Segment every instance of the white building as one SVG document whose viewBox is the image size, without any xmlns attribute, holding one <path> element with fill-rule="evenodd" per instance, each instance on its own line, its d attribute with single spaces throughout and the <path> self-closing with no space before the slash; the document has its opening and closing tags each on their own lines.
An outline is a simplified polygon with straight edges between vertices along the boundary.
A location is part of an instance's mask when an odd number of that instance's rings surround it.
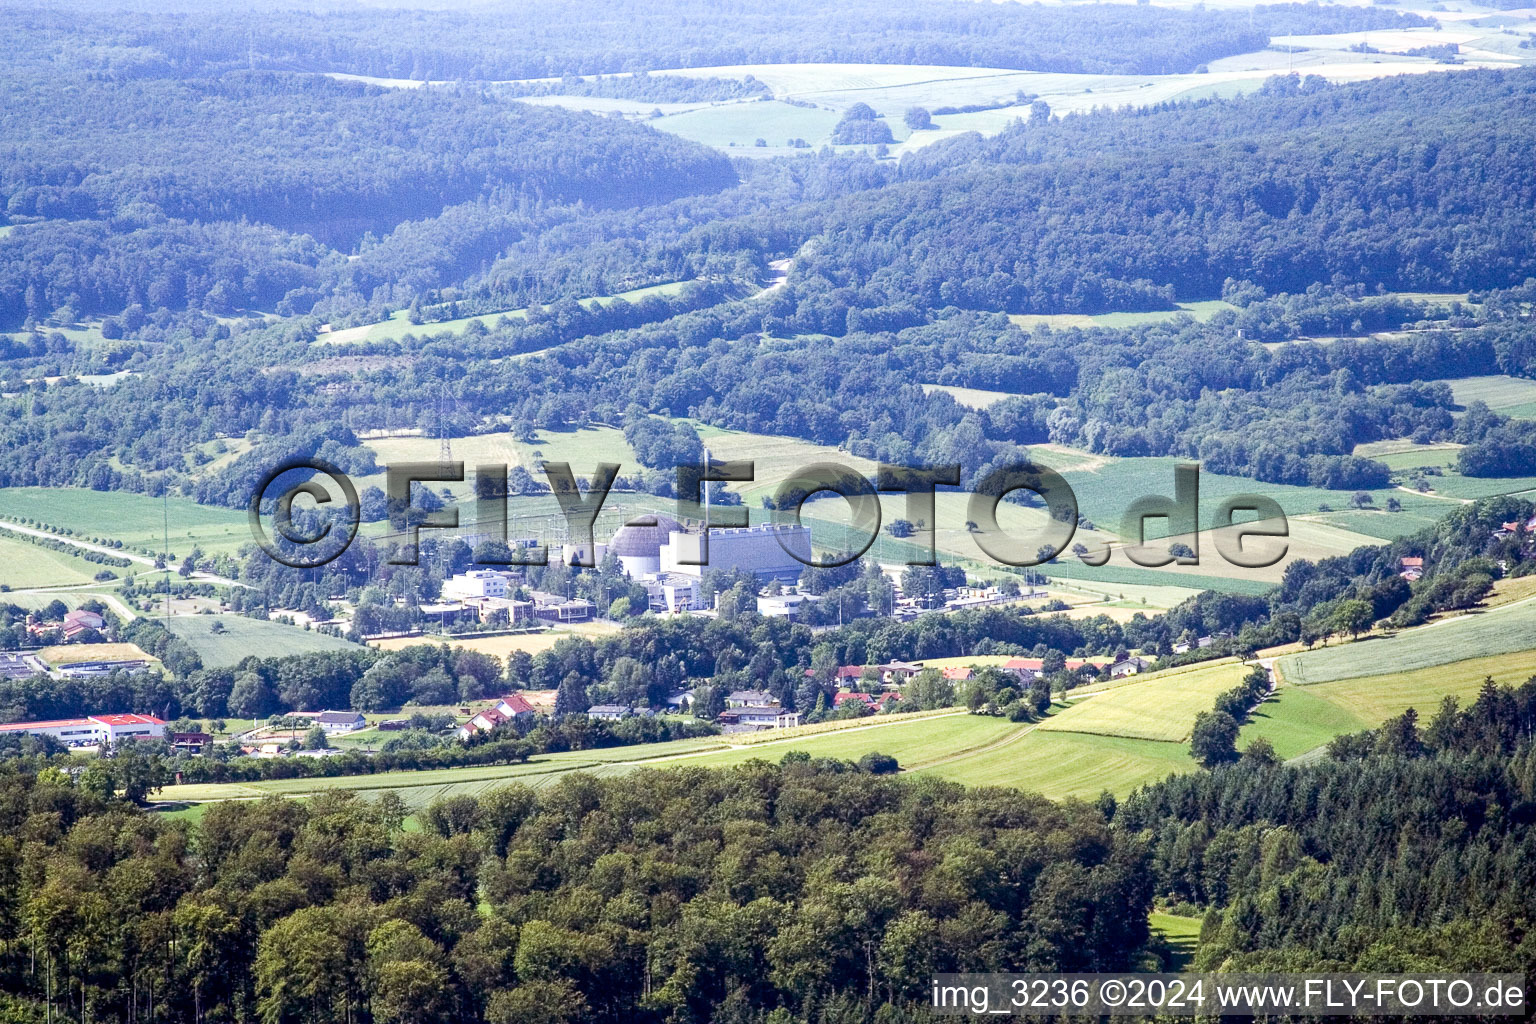
<svg viewBox="0 0 1536 1024">
<path fill-rule="evenodd" d="M 361 713 L 353 711 L 325 711 L 315 716 L 314 721 L 328 735 L 344 734 L 360 730 L 367 727 L 367 720 Z"/>
<path fill-rule="evenodd" d="M 671 534 L 660 547 L 659 561 L 661 573 L 678 573 L 700 578 L 706 569 L 750 572 L 761 578 L 775 578 L 791 581 L 797 580 L 812 558 L 810 531 L 807 527 L 782 524 L 764 524 L 743 528 L 710 529 L 706 565 L 688 564 L 700 560 L 701 534 L 680 532 Z"/>
<path fill-rule="evenodd" d="M 676 573 L 663 574 L 647 574 L 643 579 L 649 595 L 651 611 L 681 613 L 699 608 L 699 578 Z"/>
<path fill-rule="evenodd" d="M 683 527 L 676 520 L 664 515 L 657 514 L 638 518 L 623 526 L 613 534 L 606 547 L 606 552 L 615 555 L 624 573 L 634 579 L 661 572 L 660 553 L 663 546 L 672 535 L 683 531 Z"/>
<path fill-rule="evenodd" d="M 493 570 L 472 570 L 445 580 L 442 586 L 442 596 L 446 599 L 460 600 L 494 598 L 506 598 L 513 583 L 512 574 Z"/>
<path fill-rule="evenodd" d="M 167 731 L 167 724 L 156 716 L 133 714 L 107 714 L 72 719 L 0 725 L 0 735 L 26 735 L 49 736 L 68 744 L 95 745 L 131 740 L 164 738 Z"/>
<path fill-rule="evenodd" d="M 772 704 L 743 706 L 728 710 L 719 715 L 717 720 L 724 734 L 754 732 L 774 729 L 792 728 L 799 725 L 799 713 L 785 710 L 776 702 Z"/>
<path fill-rule="evenodd" d="M 815 598 L 809 595 L 797 594 L 782 594 L 778 595 L 758 596 L 757 601 L 757 610 L 759 614 L 768 617 L 796 618 L 802 606 L 808 602 L 815 602 Z"/>
</svg>

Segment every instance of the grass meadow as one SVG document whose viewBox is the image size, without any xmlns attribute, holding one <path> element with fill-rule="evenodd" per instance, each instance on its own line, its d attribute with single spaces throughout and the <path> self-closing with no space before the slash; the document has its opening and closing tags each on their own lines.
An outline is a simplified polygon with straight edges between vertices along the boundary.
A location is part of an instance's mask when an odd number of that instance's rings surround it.
<svg viewBox="0 0 1536 1024">
<path fill-rule="evenodd" d="M 1464 705 L 1474 698 L 1488 676 L 1501 685 L 1518 685 L 1536 676 L 1536 651 L 1528 650 L 1464 660 L 1417 670 L 1359 677 L 1304 686 L 1286 685 L 1265 702 L 1242 731 L 1241 748 L 1260 737 L 1268 739 L 1281 757 L 1292 758 L 1324 745 L 1335 736 L 1373 728 L 1413 707 L 1419 712 L 1421 725 L 1431 719 L 1443 697 L 1453 696 Z"/>
<path fill-rule="evenodd" d="M 169 619 L 170 631 L 189 644 L 208 668 L 230 668 L 252 654 L 268 658 L 323 651 L 360 650 L 360 646 L 344 639 L 286 624 L 232 614 L 174 616 Z M 222 627 L 222 632 L 212 632 L 215 623 Z"/>
<path fill-rule="evenodd" d="M 91 562 L 66 552 L 51 550 L 15 534 L 5 532 L 0 523 L 0 583 L 11 589 L 63 586 L 92 583 L 96 574 L 105 570 L 120 574 L 133 571 L 129 569 L 118 569 Z"/>
<path fill-rule="evenodd" d="M 964 784 L 976 786 L 1003 786 L 1037 792 L 1051 799 L 1080 798 L 1090 800 L 1106 790 L 1122 797 L 1140 785 L 1198 768 L 1183 743 L 1053 731 L 1036 726 L 1012 743 L 984 750 L 967 757 L 951 760 L 921 771 Z"/>
<path fill-rule="evenodd" d="M 1210 709 L 1217 695 L 1238 685 L 1251 669 L 1233 659 L 1219 662 L 1149 674 L 1096 696 L 1082 699 L 1039 725 L 1044 732 L 1070 732 L 1179 743 L 1187 739 L 1197 713 Z"/>
<path fill-rule="evenodd" d="M 1277 662 L 1277 669 L 1288 684 L 1310 685 L 1378 675 L 1384 665 L 1393 666 L 1395 673 L 1406 673 L 1493 655 L 1518 654 L 1536 649 L 1536 600 L 1527 599 L 1385 635 L 1285 656 Z"/>
<path fill-rule="evenodd" d="M 232 552 L 251 539 L 246 515 L 243 511 L 203 505 L 181 498 L 161 499 L 145 495 L 74 488 L 21 487 L 0 489 L 0 518 L 28 519 L 73 531 L 76 539 L 100 538 L 118 540 L 130 547 L 160 552 L 167 527 L 171 553 L 183 557 L 195 544 L 208 553 Z"/>
</svg>

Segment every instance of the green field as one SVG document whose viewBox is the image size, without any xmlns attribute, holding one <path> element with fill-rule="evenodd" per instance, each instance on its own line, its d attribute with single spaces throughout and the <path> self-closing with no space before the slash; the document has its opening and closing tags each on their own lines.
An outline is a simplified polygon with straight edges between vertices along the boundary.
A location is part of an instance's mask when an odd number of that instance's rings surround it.
<svg viewBox="0 0 1536 1024">
<path fill-rule="evenodd" d="M 1450 384 L 1456 403 L 1464 407 L 1475 401 L 1482 401 L 1494 411 L 1505 415 L 1536 419 L 1536 380 L 1498 375 L 1447 380 L 1443 382 Z"/>
<path fill-rule="evenodd" d="M 363 650 L 361 646 L 340 638 L 294 626 L 232 614 L 174 616 L 169 619 L 170 631 L 187 642 L 198 654 L 206 668 L 224 668 L 236 665 L 245 658 L 254 654 L 269 658 L 320 651 Z M 213 623 L 221 623 L 224 632 L 212 632 Z"/>
<path fill-rule="evenodd" d="M 1198 770 L 1186 747 L 1179 743 L 1065 732 L 1048 732 L 1038 727 L 1020 736 L 1017 741 L 934 766 L 921 771 L 968 785 L 1012 787 L 1039 793 L 1053 799 L 1078 798 L 1091 799 L 1106 790 L 1122 797 L 1139 786 L 1175 774 Z"/>
<path fill-rule="evenodd" d="M 1320 514 L 1316 518 L 1321 521 L 1361 535 L 1381 540 L 1391 540 L 1417 532 L 1438 522 L 1451 507 L 1447 502 L 1421 498 L 1414 505 L 1412 496 L 1404 494 L 1404 508 L 1397 512 L 1351 510 Z"/>
<path fill-rule="evenodd" d="M 1464 700 L 1475 696 L 1488 676 L 1501 685 L 1519 685 L 1536 675 L 1536 649 L 1474 658 L 1413 671 L 1395 671 L 1388 674 L 1354 678 L 1296 688 L 1317 696 L 1372 726 L 1397 716 L 1410 707 L 1418 708 L 1427 718 L 1442 697 L 1449 695 Z"/>
<path fill-rule="evenodd" d="M 1290 655 L 1279 660 L 1277 667 L 1286 683 L 1306 685 L 1377 675 L 1385 665 L 1403 673 L 1491 655 L 1536 650 L 1536 600 L 1529 599 L 1383 636 Z"/>
<path fill-rule="evenodd" d="M 1514 495 L 1536 490 L 1536 476 L 1516 477 L 1470 477 L 1448 472 L 1442 476 L 1427 478 L 1434 493 L 1452 498 L 1473 500 L 1500 495 Z"/>
<path fill-rule="evenodd" d="M 1054 798 L 1070 796 L 1092 797 L 1107 789 L 1122 795 L 1141 784 L 1196 767 L 1181 744 L 1062 733 L 1045 735 L 1034 726 L 1011 723 L 1003 719 L 957 713 L 950 716 L 875 724 L 856 719 L 839 732 L 723 749 L 726 738 L 709 738 L 540 756 L 526 764 L 249 783 L 170 786 L 160 792 L 159 801 L 185 803 L 275 795 L 300 797 L 340 788 L 367 796 L 395 792 L 413 809 L 449 795 L 475 795 L 512 782 L 537 787 L 553 784 L 573 770 L 608 775 L 638 768 L 722 767 L 757 759 L 777 761 L 790 751 L 804 751 L 816 757 L 855 759 L 873 751 L 894 755 L 909 772 L 925 773 L 971 785 L 997 785 L 1036 790 Z"/>
<path fill-rule="evenodd" d="M 1413 707 L 1419 711 L 1421 726 L 1427 722 L 1444 696 L 1455 696 L 1463 705 L 1474 698 L 1488 676 L 1501 685 L 1519 685 L 1536 675 L 1536 651 L 1525 651 L 1475 658 L 1417 670 L 1361 677 L 1304 686 L 1284 685 L 1259 709 L 1242 731 L 1241 748 L 1260 737 L 1268 739 L 1281 757 L 1291 758 L 1324 745 L 1335 736 L 1371 729 Z"/>
<path fill-rule="evenodd" d="M 1254 740 L 1262 737 L 1270 742 L 1279 756 L 1288 759 L 1325 744 L 1336 735 L 1361 731 L 1377 724 L 1363 719 L 1318 693 L 1313 692 L 1317 687 L 1283 686 L 1263 704 L 1242 729 L 1239 747 L 1245 749 Z"/>
<path fill-rule="evenodd" d="M 1071 732 L 1180 743 L 1188 737 L 1196 715 L 1211 708 L 1216 696 L 1237 686 L 1252 669 L 1234 660 L 1169 670 L 1139 677 L 1098 696 L 1082 699 L 1041 724 L 1040 731 Z"/>
<path fill-rule="evenodd" d="M 0 518 L 27 519 L 74 531 L 76 539 L 104 538 L 122 541 L 127 547 L 161 551 L 162 537 L 168 523 L 170 552 L 183 557 L 195 544 L 208 553 L 231 553 L 251 539 L 246 512 L 203 505 L 181 498 L 161 499 L 145 495 L 74 488 L 0 488 Z"/>
<path fill-rule="evenodd" d="M 90 562 L 65 552 L 52 550 L 0 528 L 0 583 L 13 589 L 62 586 L 93 582 L 95 575 L 104 570 L 121 575 L 131 573 L 132 569 L 120 569 Z"/>
<path fill-rule="evenodd" d="M 943 392 L 952 396 L 957 403 L 968 408 L 984 409 L 1009 396 L 1009 393 L 996 391 L 935 384 L 923 384 L 925 393 Z"/>
<path fill-rule="evenodd" d="M 1200 918 L 1180 916 L 1168 913 L 1154 912 L 1149 917 L 1149 923 L 1154 933 L 1160 935 L 1169 946 L 1170 961 L 1165 968 L 1171 971 L 1183 971 L 1194 957 L 1203 923 Z"/>
<path fill-rule="evenodd" d="M 692 141 L 718 148 L 746 150 L 738 155 L 766 155 L 794 151 L 788 144 L 791 139 L 803 139 L 814 149 L 830 143 L 832 131 L 841 117 L 838 113 L 827 109 L 802 107 L 775 100 L 722 104 L 647 120 L 647 125 Z M 897 119 L 890 124 L 897 137 L 904 137 L 906 129 Z M 755 147 L 755 141 L 761 137 L 768 147 Z"/>
</svg>

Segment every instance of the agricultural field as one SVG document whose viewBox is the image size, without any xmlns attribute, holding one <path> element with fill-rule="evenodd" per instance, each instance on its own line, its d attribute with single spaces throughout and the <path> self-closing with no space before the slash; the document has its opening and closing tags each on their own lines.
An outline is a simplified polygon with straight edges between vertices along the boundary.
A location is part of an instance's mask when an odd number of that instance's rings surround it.
<svg viewBox="0 0 1536 1024">
<path fill-rule="evenodd" d="M 601 462 L 619 463 L 621 475 L 631 475 L 643 469 L 619 428 L 595 426 L 562 431 L 542 430 L 532 442 L 518 441 L 507 431 L 450 438 L 454 460 L 465 462 L 465 481 L 432 483 L 433 490 L 450 492 L 463 506 L 460 510 L 461 525 L 470 526 L 474 520 L 474 474 L 476 465 L 522 466 L 542 482 L 548 482 L 538 467 L 541 462 L 568 462 L 576 477 L 590 477 Z M 375 452 L 380 468 L 407 462 L 439 462 L 441 446 L 440 438 L 416 435 L 366 438 L 361 442 Z M 549 494 L 509 498 L 509 513 L 515 517 L 518 509 L 533 515 L 560 515 L 559 503 Z M 359 490 L 369 486 L 385 487 L 386 473 L 382 472 L 353 480 Z M 615 493 L 606 505 L 625 504 L 630 496 Z"/>
<path fill-rule="evenodd" d="M 188 643 L 208 668 L 227 668 L 254 654 L 270 658 L 320 651 L 360 650 L 360 646 L 338 637 L 276 622 L 231 614 L 212 615 L 172 616 L 168 621 L 171 632 Z M 213 632 L 216 624 L 221 631 Z"/>
<path fill-rule="evenodd" d="M 1241 748 L 1260 736 L 1271 741 L 1280 757 L 1291 758 L 1322 746 L 1337 735 L 1373 728 L 1412 707 L 1419 711 L 1421 725 L 1432 717 L 1442 697 L 1454 696 L 1464 705 L 1475 696 L 1488 676 L 1501 685 L 1519 685 L 1536 675 L 1536 651 L 1527 650 L 1454 662 L 1420 670 L 1360 677 L 1304 686 L 1284 685 L 1260 708 L 1242 731 Z"/>
<path fill-rule="evenodd" d="M 1006 786 L 1036 792 L 1052 799 L 1092 799 L 1106 790 L 1122 797 L 1139 786 L 1168 776 L 1198 770 L 1183 743 L 1050 731 L 1036 726 L 1013 742 L 924 769 L 924 773 L 975 786 Z"/>
<path fill-rule="evenodd" d="M 119 569 L 91 562 L 63 551 L 55 551 L 3 530 L 0 523 L 0 583 L 10 589 L 68 586 L 93 583 L 97 573 L 108 571 L 121 575 L 133 570 Z"/>
<path fill-rule="evenodd" d="M 1009 396 L 1009 393 L 988 390 L 936 384 L 924 384 L 922 386 L 926 394 L 941 392 L 951 395 L 957 403 L 965 407 L 975 409 L 984 409 Z"/>
<path fill-rule="evenodd" d="M 712 147 L 739 151 L 737 155 L 750 156 L 780 155 L 796 151 L 790 140 L 802 139 L 813 149 L 830 143 L 832 132 L 841 116 L 836 112 L 818 107 L 801 107 L 774 99 L 748 103 L 725 103 L 650 119 L 646 123 L 655 128 Z M 907 129 L 898 118 L 890 120 L 893 133 L 903 137 Z M 759 138 L 766 143 L 765 148 L 754 145 Z"/>
<path fill-rule="evenodd" d="M 1475 401 L 1481 401 L 1494 411 L 1509 416 L 1523 418 L 1536 418 L 1536 380 L 1498 375 L 1445 380 L 1451 387 L 1456 402 L 1464 407 Z"/>
<path fill-rule="evenodd" d="M 1187 315 L 1200 322 L 1209 321 L 1218 311 L 1236 309 L 1231 304 L 1219 299 L 1178 303 L 1175 310 L 1110 312 L 1101 314 L 1008 314 L 1009 320 L 1026 330 L 1044 326 L 1057 329 L 1102 327 L 1111 328 L 1125 328 L 1165 322 Z"/>
<path fill-rule="evenodd" d="M 1187 739 L 1196 714 L 1209 710 L 1218 694 L 1236 687 L 1251 670 L 1249 666 L 1229 659 L 1144 675 L 1099 696 L 1084 698 L 1041 723 L 1038 729 L 1048 732 L 1070 732 L 1180 743 Z"/>
<path fill-rule="evenodd" d="M 1469 477 L 1456 473 L 1448 472 L 1441 476 L 1428 478 L 1433 494 L 1464 501 L 1503 495 L 1517 495 L 1528 496 L 1527 492 L 1536 491 L 1536 476 L 1516 477 Z"/>
<path fill-rule="evenodd" d="M 74 488 L 21 487 L 0 489 L 0 518 L 19 520 L 24 518 L 73 531 L 75 539 L 101 538 L 121 541 L 129 548 L 160 552 L 167 523 L 171 553 L 181 558 L 196 545 L 209 554 L 232 553 L 252 539 L 244 511 L 203 505 L 181 498 L 161 499 L 145 495 Z"/>
<path fill-rule="evenodd" d="M 914 770 L 1007 740 L 1027 727 L 998 718 L 956 713 L 940 717 L 928 717 L 911 721 L 859 719 L 849 728 L 790 740 L 758 743 L 689 759 L 688 764 L 709 767 L 742 763 L 755 758 L 777 760 L 790 750 L 805 751 L 813 756 L 855 760 L 868 753 L 879 752 L 895 757 L 906 770 Z"/>
<path fill-rule="evenodd" d="M 1377 675 L 1385 664 L 1404 674 L 1491 655 L 1508 654 L 1536 650 L 1536 598 L 1527 598 L 1487 610 L 1481 610 L 1391 634 L 1285 656 L 1277 662 L 1277 669 L 1287 684 L 1310 685 Z"/>
<path fill-rule="evenodd" d="M 1392 665 L 1401 673 L 1498 654 L 1536 650 L 1536 599 L 1527 599 L 1389 634 L 1288 655 L 1275 664 L 1285 682 L 1306 686 L 1377 675 L 1383 665 Z"/>
</svg>

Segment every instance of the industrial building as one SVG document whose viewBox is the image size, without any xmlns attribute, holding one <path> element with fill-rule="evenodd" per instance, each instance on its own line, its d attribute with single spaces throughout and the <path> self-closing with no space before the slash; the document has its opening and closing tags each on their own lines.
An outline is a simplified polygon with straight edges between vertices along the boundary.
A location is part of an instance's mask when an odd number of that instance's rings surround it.
<svg viewBox="0 0 1536 1024">
<path fill-rule="evenodd" d="M 688 564 L 701 560 L 701 534 L 683 532 L 671 533 L 659 547 L 659 572 L 701 577 L 706 569 L 751 572 L 762 580 L 773 579 L 794 583 L 812 559 L 810 530 L 802 525 L 762 524 L 743 528 L 714 528 L 710 530 L 707 548 L 707 565 Z"/>
<path fill-rule="evenodd" d="M 0 736 L 20 734 L 24 735 L 49 736 L 66 744 L 92 746 L 129 740 L 162 739 L 166 736 L 167 726 L 163 720 L 151 715 L 129 714 L 106 714 L 81 718 L 0 725 Z"/>
</svg>

